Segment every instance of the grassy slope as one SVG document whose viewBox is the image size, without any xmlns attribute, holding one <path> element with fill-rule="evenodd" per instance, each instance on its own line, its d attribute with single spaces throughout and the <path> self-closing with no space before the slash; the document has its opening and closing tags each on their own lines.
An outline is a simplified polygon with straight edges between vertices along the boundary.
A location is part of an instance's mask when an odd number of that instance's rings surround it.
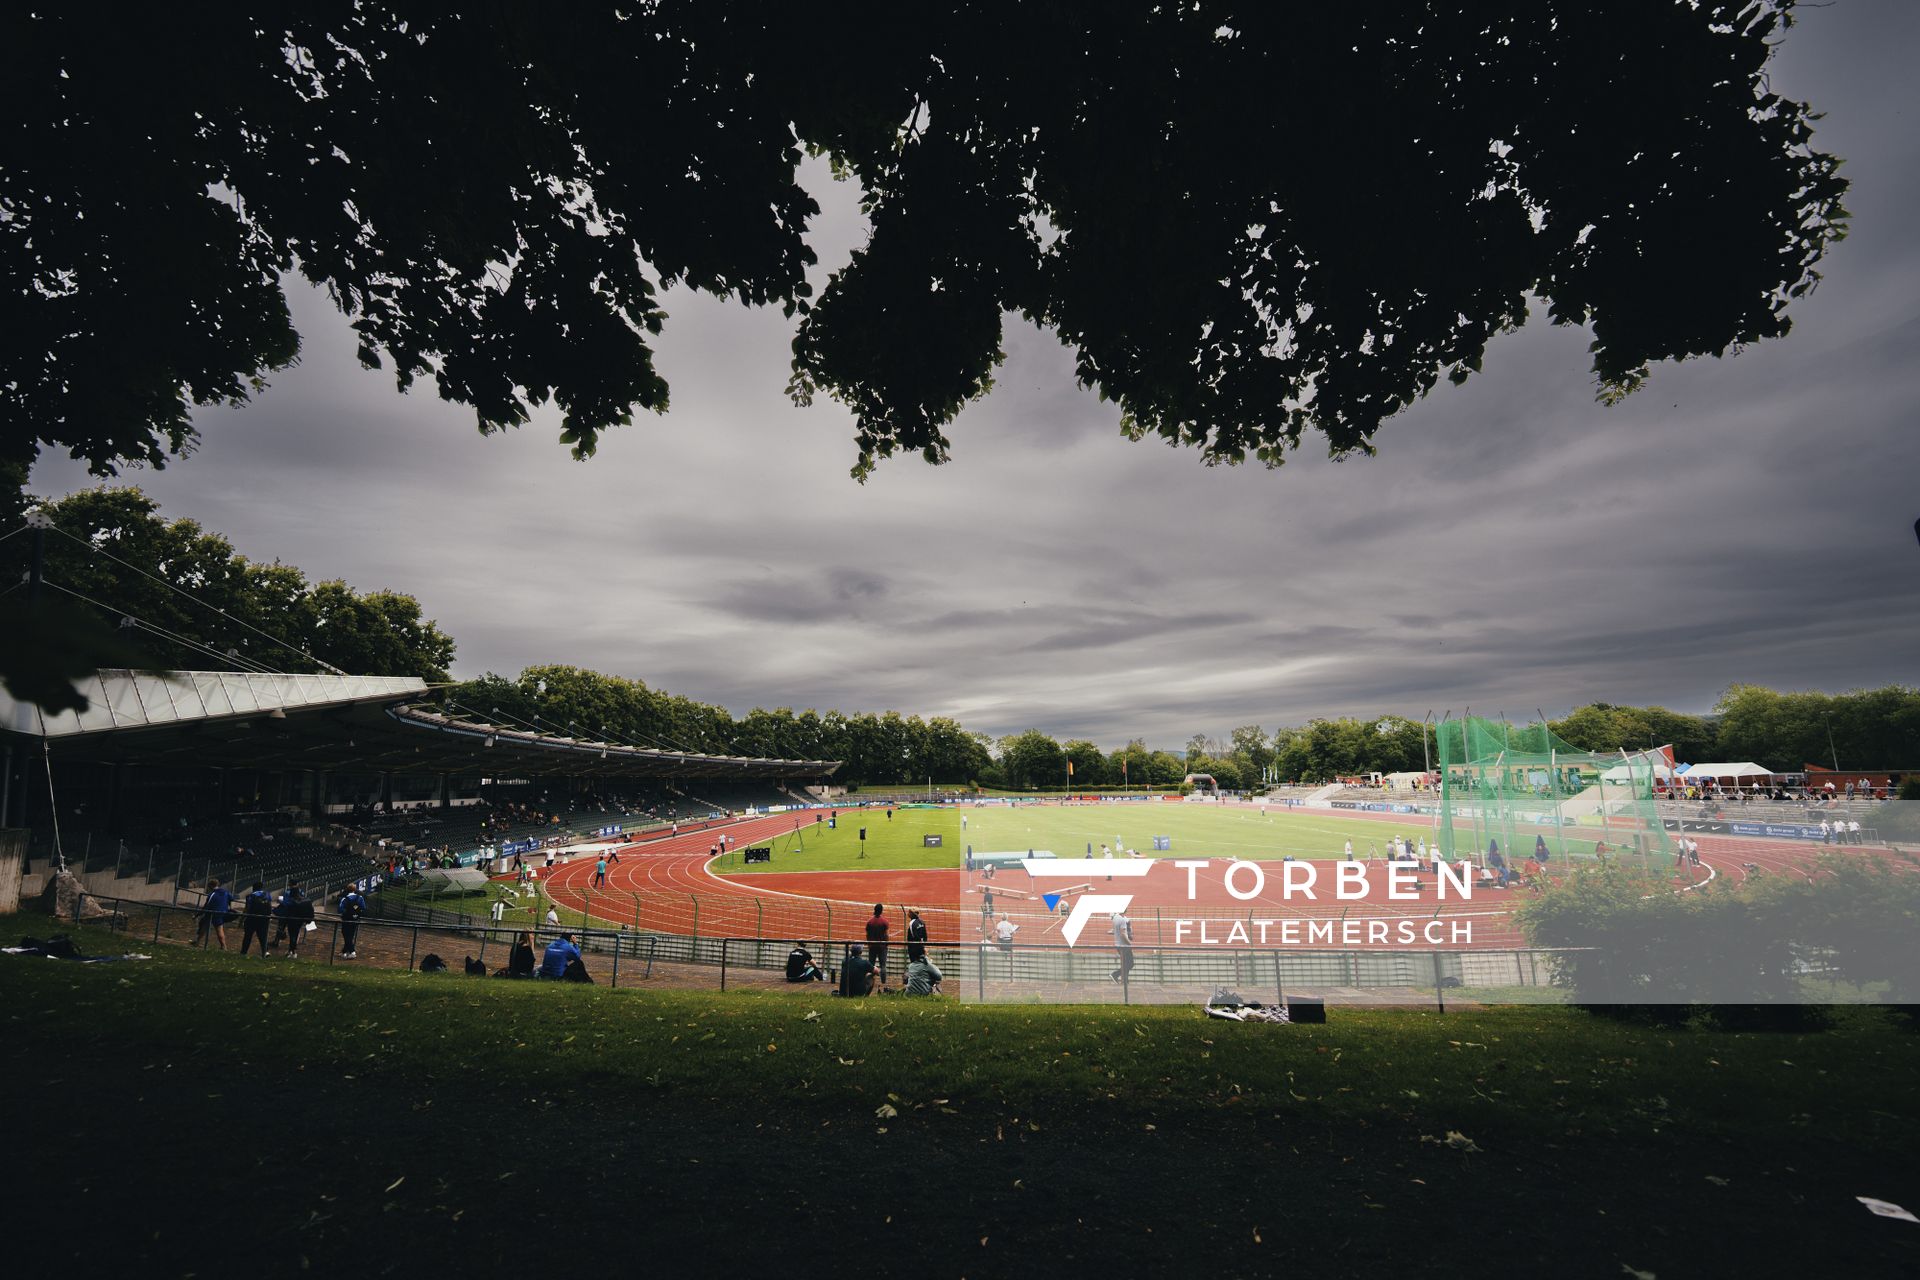
<svg viewBox="0 0 1920 1280">
<path fill-rule="evenodd" d="M 1854 1194 L 1920 1202 L 1919 1038 L 1872 1012 L 1848 1014 L 1838 1030 L 1809 1037 L 1625 1029 L 1564 1010 L 1346 1014 L 1321 1029 L 1211 1024 L 1189 1009 L 981 1008 L 953 1004 L 627 992 L 242 962 L 171 950 L 143 964 L 87 967 L 0 957 L 1 1058 L 27 1105 L 14 1109 L 15 1222 L 51 1226 L 15 1241 L 84 1275 L 295 1271 L 412 1276 L 678 1261 L 688 1273 L 823 1265 L 926 1275 L 1061 1274 L 1099 1265 L 1109 1274 L 1513 1274 L 1620 1276 L 1622 1264 L 1661 1274 L 1913 1274 L 1920 1266 L 1920 1228 L 1867 1215 Z"/>
<path fill-rule="evenodd" d="M 1396 823 L 1275 809 L 1263 816 L 1257 810 L 1185 804 L 1139 805 L 988 807 L 966 809 L 967 831 L 960 831 L 960 810 L 898 809 L 889 822 L 883 809 L 845 813 L 834 830 L 823 824 L 803 826 L 798 842 L 792 834 L 774 840 L 774 871 L 957 867 L 967 844 L 978 850 L 1050 849 L 1061 857 L 1082 857 L 1090 842 L 1097 858 L 1102 841 L 1150 853 L 1154 834 L 1173 837 L 1171 857 L 1337 858 L 1350 838 L 1359 857 L 1398 834 L 1414 840 L 1431 835 L 1431 826 L 1415 821 Z M 942 834 L 941 848 L 922 847 L 924 833 Z M 865 861 L 858 860 L 860 826 L 868 830 Z M 731 854 L 718 870 L 746 870 Z"/>
</svg>

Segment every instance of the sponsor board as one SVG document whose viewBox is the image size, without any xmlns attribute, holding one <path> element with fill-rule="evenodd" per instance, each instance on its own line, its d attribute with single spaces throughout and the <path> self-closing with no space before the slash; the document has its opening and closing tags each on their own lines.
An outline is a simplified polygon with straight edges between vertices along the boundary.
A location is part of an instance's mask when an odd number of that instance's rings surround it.
<svg viewBox="0 0 1920 1280">
<path fill-rule="evenodd" d="M 1734 822 L 1726 825 L 1733 835 L 1754 836 L 1818 841 L 1822 839 L 1820 827 L 1796 824 Z M 1697 824 L 1703 829 L 1707 829 L 1705 824 Z"/>
</svg>

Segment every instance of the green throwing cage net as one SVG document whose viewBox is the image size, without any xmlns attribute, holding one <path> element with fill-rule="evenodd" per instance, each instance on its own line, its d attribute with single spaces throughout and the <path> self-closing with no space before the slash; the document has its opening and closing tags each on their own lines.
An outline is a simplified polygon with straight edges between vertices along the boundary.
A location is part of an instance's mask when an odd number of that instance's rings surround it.
<svg viewBox="0 0 1920 1280">
<path fill-rule="evenodd" d="M 1496 847 L 1513 866 L 1545 848 L 1550 865 L 1565 869 L 1603 857 L 1650 871 L 1667 867 L 1673 848 L 1655 808 L 1655 782 L 1668 765 L 1658 752 L 1590 752 L 1571 746 L 1538 722 L 1523 727 L 1474 717 L 1444 720 L 1437 728 L 1441 804 L 1435 823 L 1442 856 L 1485 865 Z"/>
</svg>

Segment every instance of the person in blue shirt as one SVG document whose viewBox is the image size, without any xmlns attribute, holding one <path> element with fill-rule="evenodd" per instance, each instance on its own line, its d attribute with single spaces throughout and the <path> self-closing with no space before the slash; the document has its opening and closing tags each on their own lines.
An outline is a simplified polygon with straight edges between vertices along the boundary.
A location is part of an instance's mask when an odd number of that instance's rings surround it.
<svg viewBox="0 0 1920 1280">
<path fill-rule="evenodd" d="M 263 957 L 268 953 L 268 926 L 271 914 L 272 899 L 263 882 L 256 881 L 244 900 L 242 956 L 248 954 L 251 944 L 257 939 L 259 946 L 259 954 Z"/>
<path fill-rule="evenodd" d="M 356 948 L 358 923 L 366 908 L 366 901 L 355 886 L 349 886 L 338 901 L 337 907 L 340 923 L 342 958 L 357 958 Z"/>
<path fill-rule="evenodd" d="M 539 974 L 541 978 L 561 979 L 565 977 L 570 963 L 581 962 L 581 952 L 574 943 L 569 933 L 562 933 L 545 948 Z"/>
<path fill-rule="evenodd" d="M 217 878 L 209 881 L 209 889 L 202 907 L 203 913 L 196 935 L 196 939 L 205 939 L 210 933 L 224 952 L 226 948 L 224 927 L 231 914 L 232 896 Z"/>
</svg>

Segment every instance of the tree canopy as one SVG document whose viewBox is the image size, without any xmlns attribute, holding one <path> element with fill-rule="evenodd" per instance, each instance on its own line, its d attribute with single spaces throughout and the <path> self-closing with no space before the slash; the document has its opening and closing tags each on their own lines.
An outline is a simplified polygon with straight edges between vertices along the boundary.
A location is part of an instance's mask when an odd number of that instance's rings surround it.
<svg viewBox="0 0 1920 1280">
<path fill-rule="evenodd" d="M 9 8 L 0 22 L 14 117 L 0 156 L 0 466 L 17 486 L 42 448 L 68 451 L 105 475 L 128 461 L 158 465 L 192 446 L 194 406 L 244 401 L 300 350 L 283 287 L 291 275 L 322 285 L 353 324 L 362 360 L 471 408 L 482 433 L 517 426 L 548 402 L 561 410 L 564 442 L 585 456 L 603 432 L 669 402 L 651 355 L 666 284 L 784 309 L 795 318 L 792 395 L 830 394 L 856 415 L 856 476 L 900 450 L 943 461 L 955 415 L 989 388 L 1009 312 L 1050 330 L 1073 351 L 1080 381 L 1117 405 L 1125 433 L 1198 448 L 1208 462 L 1279 462 L 1313 432 L 1336 454 L 1369 450 L 1378 426 L 1444 380 L 1464 381 L 1537 295 L 1554 322 L 1592 326 L 1593 374 L 1606 398 L 1632 390 L 1652 365 L 1778 336 L 1845 220 L 1836 159 L 1812 148 L 1812 109 L 1771 92 L 1765 70 L 1793 0 L 1706 0 L 1614 8 L 1563 0 L 1382 5 L 944 3 L 912 9 L 666 0 L 639 6 L 424 6 L 405 0 L 360 0 L 262 12 L 231 6 Z M 817 207 L 795 175 L 809 149 L 860 184 L 872 235 L 813 298 L 805 229 Z"/>
<path fill-rule="evenodd" d="M 53 611 L 43 627 L 23 608 L 7 631 L 56 632 L 63 645 L 117 638 L 117 652 L 99 655 L 101 661 L 165 669 L 264 669 L 309 672 L 332 668 L 363 675 L 413 675 L 432 682 L 446 681 L 456 648 L 412 596 L 385 589 L 359 593 L 340 580 L 312 582 L 295 566 L 248 560 L 224 537 L 189 519 L 165 519 L 152 499 L 135 487 L 85 490 L 39 507 L 55 529 L 46 536 L 43 607 Z M 59 679 L 32 683 L 48 673 L 45 664 L 19 661 L 0 653 L 0 673 L 17 697 L 36 698 L 49 709 L 76 705 L 70 678 L 85 672 L 52 670 Z M 15 536 L 0 544 L 0 579 L 18 584 L 27 571 L 27 538 Z M 17 520 L 0 520 L 0 534 L 22 528 Z"/>
</svg>

